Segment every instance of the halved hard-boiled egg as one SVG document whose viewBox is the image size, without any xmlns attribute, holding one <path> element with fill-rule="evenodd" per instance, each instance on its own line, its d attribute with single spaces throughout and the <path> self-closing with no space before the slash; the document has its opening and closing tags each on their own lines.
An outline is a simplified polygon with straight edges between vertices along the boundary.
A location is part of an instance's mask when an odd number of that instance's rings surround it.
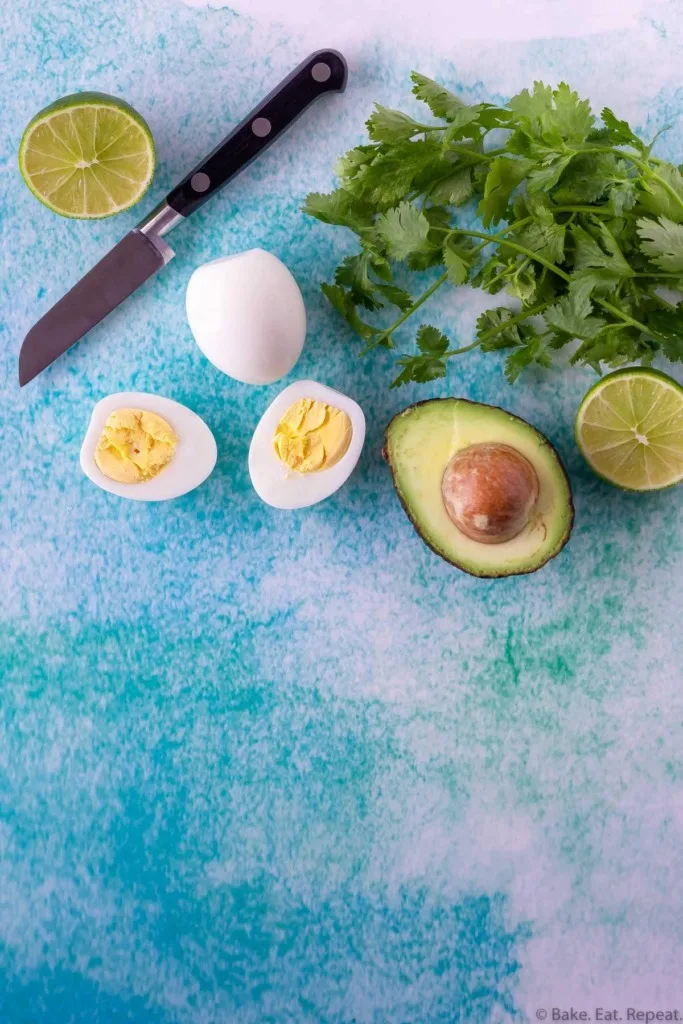
<svg viewBox="0 0 683 1024">
<path fill-rule="evenodd" d="M 257 493 L 268 504 L 279 509 L 298 509 L 318 503 L 337 491 L 346 481 L 357 464 L 365 438 L 365 417 L 359 405 L 346 395 L 314 381 L 300 380 L 286 387 L 268 407 L 255 430 L 250 447 L 248 463 L 252 483 Z"/>
<path fill-rule="evenodd" d="M 148 393 L 124 392 L 107 396 L 94 407 L 80 453 L 81 467 L 90 480 L 105 490 L 119 496 L 141 501 L 159 501 L 178 497 L 196 488 L 211 474 L 217 460 L 217 447 L 212 432 L 200 417 L 184 405 L 165 397 Z"/>
</svg>

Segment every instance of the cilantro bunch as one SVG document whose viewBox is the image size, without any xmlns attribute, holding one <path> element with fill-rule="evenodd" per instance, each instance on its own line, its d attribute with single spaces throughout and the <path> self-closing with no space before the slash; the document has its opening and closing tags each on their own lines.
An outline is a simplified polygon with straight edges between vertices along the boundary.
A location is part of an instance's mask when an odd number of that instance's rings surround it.
<svg viewBox="0 0 683 1024">
<path fill-rule="evenodd" d="M 571 345 L 570 362 L 601 368 L 633 362 L 649 363 L 658 351 L 672 361 L 683 360 L 683 305 L 670 295 L 683 287 L 683 177 L 676 167 L 651 155 L 651 148 L 606 107 L 598 125 L 588 103 L 562 83 L 555 89 L 538 82 L 501 107 L 487 103 L 466 105 L 440 84 L 413 72 L 413 92 L 429 109 L 438 123 L 421 123 L 404 113 L 377 105 L 367 124 L 370 142 L 350 150 L 338 163 L 339 186 L 332 194 L 309 194 L 303 210 L 325 223 L 345 227 L 356 234 L 361 249 L 338 266 L 333 283 L 321 285 L 327 298 L 370 348 L 394 348 L 393 335 L 443 284 L 470 284 L 494 295 L 504 292 L 518 301 L 518 310 L 500 304 L 480 315 L 472 343 L 457 349 L 438 328 L 424 324 L 417 330 L 417 353 L 398 358 L 400 371 L 392 386 L 444 377 L 447 359 L 471 350 L 509 349 L 504 372 L 511 383 L 530 363 L 549 368 L 557 351 Z M 399 265 L 413 271 L 443 270 L 420 294 L 413 295 L 394 280 Z M 373 323 L 368 316 L 388 306 L 399 311 L 391 324 Z M 492 146 L 490 132 L 503 141 Z"/>
</svg>

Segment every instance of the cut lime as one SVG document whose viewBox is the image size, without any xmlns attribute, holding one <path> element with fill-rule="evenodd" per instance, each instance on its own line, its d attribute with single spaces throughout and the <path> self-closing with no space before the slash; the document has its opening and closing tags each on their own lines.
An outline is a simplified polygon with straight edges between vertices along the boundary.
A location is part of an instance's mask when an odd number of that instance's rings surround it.
<svg viewBox="0 0 683 1024">
<path fill-rule="evenodd" d="M 101 93 L 83 92 L 64 97 L 39 112 L 26 127 L 19 149 L 19 165 L 25 182 L 38 199 L 56 213 L 73 218 L 103 218 L 127 209 L 138 201 L 150 185 L 155 167 L 155 149 L 150 129 L 142 117 L 124 101 Z"/>
<path fill-rule="evenodd" d="M 576 439 L 582 453 L 593 470 L 607 481 L 624 489 L 635 491 L 658 490 L 683 481 L 683 387 L 666 374 L 651 369 L 629 368 L 608 375 L 593 386 L 583 400 L 576 416 Z"/>
</svg>

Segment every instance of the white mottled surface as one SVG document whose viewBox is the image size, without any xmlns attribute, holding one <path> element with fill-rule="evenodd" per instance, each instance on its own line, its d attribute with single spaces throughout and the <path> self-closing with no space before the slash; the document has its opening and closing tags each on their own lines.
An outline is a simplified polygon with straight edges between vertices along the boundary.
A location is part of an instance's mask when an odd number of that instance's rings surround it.
<svg viewBox="0 0 683 1024">
<path fill-rule="evenodd" d="M 673 122 L 657 152 L 681 160 L 683 22 L 679 4 L 568 5 L 447 7 L 444 23 L 406 4 L 379 18 L 371 0 L 350 20 L 347 8 L 250 6 L 237 13 L 165 0 L 156 4 L 17 0 L 0 10 L 4 115 L 0 124 L 0 428 L 4 450 L 0 543 L 0 1018 L 5 1022 L 337 1022 L 443 1024 L 533 1019 L 537 1008 L 609 1006 L 667 1010 L 681 1000 L 682 726 L 683 491 L 638 498 L 615 492 L 591 477 L 574 449 L 570 425 L 589 372 L 532 376 L 510 389 L 495 356 L 471 356 L 430 388 L 389 393 L 390 362 L 382 353 L 365 361 L 318 291 L 351 241 L 299 213 L 306 192 L 331 186 L 335 157 L 361 139 L 370 104 L 410 105 L 408 73 L 414 66 L 472 97 L 505 98 L 534 79 L 568 80 L 598 108 L 607 102 L 647 135 Z M 142 209 L 96 225 L 61 221 L 39 206 L 21 183 L 15 161 L 20 131 L 40 106 L 78 87 L 121 93 L 149 119 L 159 150 L 150 207 L 313 45 L 348 45 L 351 71 L 348 92 L 312 109 L 282 141 L 173 237 L 179 257 L 120 312 L 22 393 L 15 384 L 17 346 L 30 324 L 143 213 Z M 577 525 L 568 549 L 542 572 L 528 578 L 486 583 L 456 574 L 421 545 L 397 504 L 380 452 L 383 429 L 392 414 L 413 399 L 449 392 L 505 405 L 549 434 L 566 459 L 576 497 Z M 253 246 L 269 248 L 291 268 L 305 296 L 310 328 L 297 374 L 324 381 L 357 399 L 368 416 L 368 442 L 349 485 L 318 507 L 285 517 L 257 501 L 245 462 L 252 431 L 277 389 L 240 386 L 217 373 L 198 352 L 185 321 L 184 292 L 191 271 L 206 259 Z M 120 502 L 89 484 L 78 468 L 78 452 L 92 404 L 105 394 L 129 389 L 160 391 L 198 411 L 218 437 L 219 461 L 210 481 L 191 495 L 155 508 Z M 462 289 L 431 311 L 453 337 L 465 339 L 486 299 Z"/>
</svg>

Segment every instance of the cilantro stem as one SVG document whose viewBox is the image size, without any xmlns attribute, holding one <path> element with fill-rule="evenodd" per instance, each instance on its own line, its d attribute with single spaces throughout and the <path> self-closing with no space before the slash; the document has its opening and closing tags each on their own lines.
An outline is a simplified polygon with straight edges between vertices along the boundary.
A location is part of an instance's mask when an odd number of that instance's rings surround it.
<svg viewBox="0 0 683 1024">
<path fill-rule="evenodd" d="M 544 302 L 538 304 L 534 307 L 523 309 L 517 314 L 507 319 L 498 326 L 485 332 L 479 337 L 475 343 L 462 349 L 452 350 L 446 353 L 447 356 L 468 350 L 489 340 L 510 327 L 518 324 L 533 316 L 537 315 L 542 312 L 550 306 L 553 302 Z"/>
<path fill-rule="evenodd" d="M 497 242 L 499 245 L 511 248 L 521 253 L 544 266 L 548 269 L 568 282 L 571 276 L 560 268 L 537 253 L 519 244 L 497 236 L 471 230 L 455 228 L 451 229 L 452 233 L 463 234 L 471 237 L 475 237 L 485 239 L 487 244 L 491 242 Z"/>
<path fill-rule="evenodd" d="M 636 320 L 618 308 L 607 301 L 594 296 L 594 301 L 625 323 L 637 328 L 641 331 L 661 344 L 666 344 L 666 341 L 641 322 Z M 569 283 L 571 276 L 554 264 L 523 246 L 505 239 L 500 239 L 498 245 L 506 246 L 520 252 L 544 266 Z M 495 240 L 490 236 L 480 232 L 468 231 L 462 231 L 462 233 L 476 237 L 485 238 L 489 241 Z"/>
<path fill-rule="evenodd" d="M 455 144 L 451 144 L 449 148 L 461 155 L 475 159 L 479 162 L 487 162 L 494 159 L 498 155 L 505 151 L 501 149 L 484 152 L 480 152 Z M 458 169 L 454 166 L 453 171 Z"/>
<path fill-rule="evenodd" d="M 603 299 L 594 296 L 594 301 L 625 323 L 637 328 L 644 333 L 661 344 L 666 344 L 665 340 L 659 336 L 643 323 L 634 319 L 615 306 Z M 505 239 L 499 239 L 498 244 L 502 246 L 506 246 L 522 253 L 533 260 L 541 264 L 566 281 L 570 282 L 570 275 L 554 264 L 523 246 Z M 479 232 L 454 229 L 454 231 L 474 237 L 485 238 L 489 241 L 496 241 L 492 236 Z"/>
<path fill-rule="evenodd" d="M 642 173 L 656 181 L 683 210 L 683 199 L 673 187 L 653 169 L 648 161 L 642 160 L 629 152 L 615 147 L 597 147 L 586 147 L 575 151 L 577 154 L 582 153 L 611 153 L 629 161 L 635 166 L 640 169 Z"/>
<path fill-rule="evenodd" d="M 386 341 L 390 341 L 391 335 L 399 327 L 439 289 L 448 279 L 448 272 L 444 272 L 441 276 L 434 281 L 397 320 L 375 338 L 361 351 L 360 357 Z M 507 232 L 518 229 L 531 221 L 531 216 L 519 220 L 509 225 L 494 235 L 484 235 L 480 233 L 480 237 L 485 238 L 484 242 L 473 249 L 470 255 L 475 256 L 491 242 L 496 242 Z M 447 237 L 459 231 L 459 229 L 447 229 L 435 228 L 431 230 L 447 232 Z M 468 234 L 470 232 L 460 232 Z"/>
<path fill-rule="evenodd" d="M 392 333 L 403 323 L 439 289 L 448 279 L 448 272 L 446 271 L 429 286 L 407 310 L 388 328 L 380 334 L 361 351 L 360 356 L 364 355 L 369 351 L 382 344 L 385 340 L 389 340 Z"/>
<path fill-rule="evenodd" d="M 589 206 L 573 205 L 552 207 L 552 212 L 573 213 L 600 214 L 605 214 L 610 216 L 614 216 L 614 211 L 610 209 L 608 203 L 603 206 Z"/>
<path fill-rule="evenodd" d="M 508 275 L 510 269 L 507 265 L 503 269 L 490 280 L 486 282 L 486 290 L 491 294 L 496 294 L 492 290 L 493 286 Z"/>
<path fill-rule="evenodd" d="M 625 313 L 617 307 L 606 301 L 594 296 L 594 301 L 601 306 L 623 321 L 625 325 L 629 325 L 637 328 L 646 335 L 664 345 L 667 344 L 666 340 L 658 335 L 650 328 L 646 325 L 636 320 Z"/>
<path fill-rule="evenodd" d="M 628 261 L 625 256 L 618 242 L 613 233 L 606 224 L 601 225 L 601 229 L 604 234 L 608 235 L 612 242 L 614 249 L 620 256 L 623 259 L 624 263 L 628 265 Z"/>
<path fill-rule="evenodd" d="M 507 233 L 517 230 L 531 222 L 533 218 L 529 216 L 513 222 L 504 228 L 492 235 L 458 228 L 432 227 L 431 230 L 435 232 L 443 232 L 447 236 L 444 242 L 445 245 L 450 236 L 457 233 L 484 238 L 486 240 L 471 250 L 470 255 L 472 256 L 477 254 L 489 244 L 497 242 Z"/>
<path fill-rule="evenodd" d="M 500 239 L 508 232 L 517 230 L 531 222 L 534 219 L 531 217 L 526 217 L 516 221 L 497 232 L 493 235 L 487 236 L 487 240 L 483 242 L 472 250 L 470 256 L 476 255 L 484 249 L 487 245 Z M 461 229 L 435 229 L 438 230 L 446 230 L 450 233 L 456 233 Z"/>
<path fill-rule="evenodd" d="M 461 154 L 468 156 L 480 162 L 487 162 L 499 155 L 506 152 L 505 148 L 499 148 L 483 152 L 476 151 L 456 143 L 449 143 L 449 149 Z M 416 127 L 414 134 L 420 134 L 437 131 L 445 131 L 449 129 L 450 125 L 424 125 L 420 124 L 419 131 Z"/>
<path fill-rule="evenodd" d="M 679 272 L 668 272 L 660 271 L 656 273 L 638 272 L 631 275 L 636 278 L 654 278 L 658 279 L 663 278 L 672 278 L 680 280 L 683 275 Z"/>
<path fill-rule="evenodd" d="M 476 339 L 475 341 L 466 346 L 455 349 L 450 349 L 444 353 L 443 358 L 449 358 L 456 355 L 465 353 L 478 347 L 481 343 L 481 339 Z"/>
<path fill-rule="evenodd" d="M 655 292 L 651 292 L 650 294 L 652 298 L 660 304 L 664 308 L 668 311 L 673 312 L 677 312 L 677 306 L 669 302 L 661 296 Z"/>
</svg>

